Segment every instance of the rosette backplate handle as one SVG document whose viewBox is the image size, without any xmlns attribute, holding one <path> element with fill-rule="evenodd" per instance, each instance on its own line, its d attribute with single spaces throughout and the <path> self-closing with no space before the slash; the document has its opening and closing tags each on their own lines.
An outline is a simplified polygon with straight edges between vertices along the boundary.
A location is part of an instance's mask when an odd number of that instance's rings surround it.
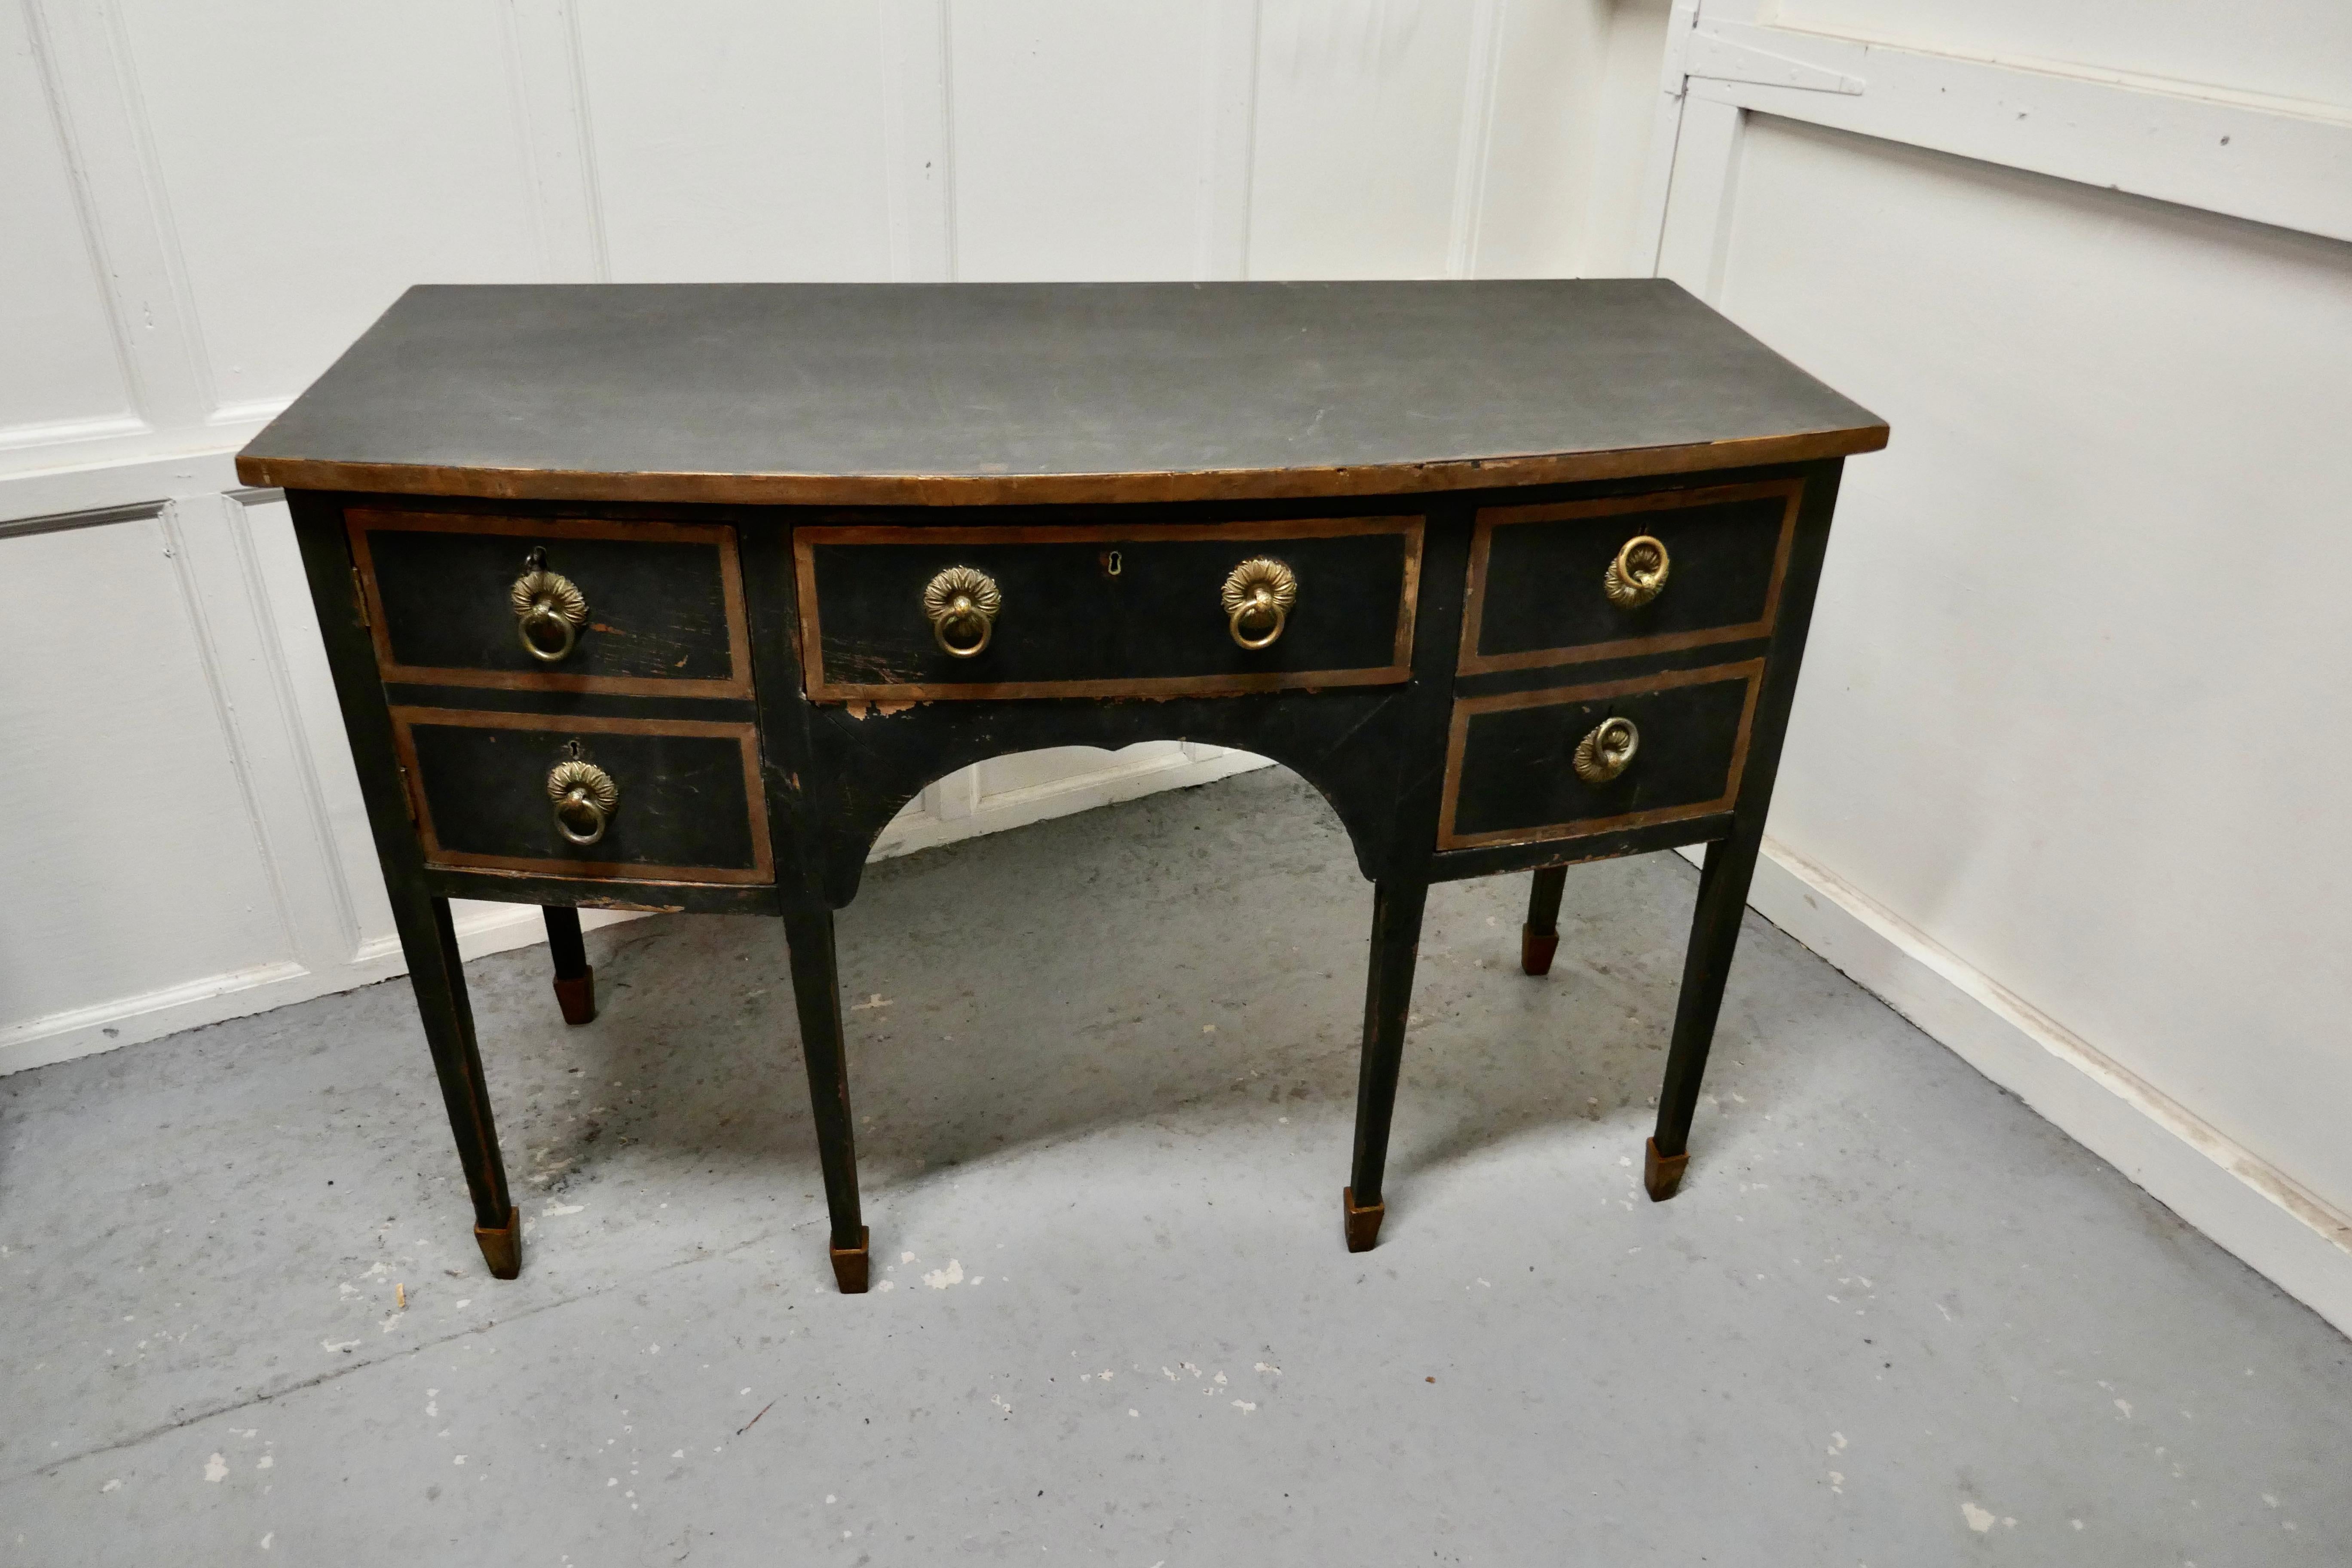
<svg viewBox="0 0 2352 1568">
<path fill-rule="evenodd" d="M 1254 557 L 1240 563 L 1229 574 L 1221 592 L 1221 602 L 1228 618 L 1228 630 L 1234 643 L 1252 652 L 1272 646 L 1285 632 L 1288 614 L 1297 602 L 1298 585 L 1295 573 L 1285 563 L 1270 557 Z"/>
<path fill-rule="evenodd" d="M 547 776 L 546 790 L 553 805 L 553 820 L 558 830 L 572 845 L 586 847 L 602 840 L 617 805 L 619 792 L 616 782 L 601 767 L 573 756 L 557 763 Z"/>
<path fill-rule="evenodd" d="M 1603 587 L 1609 599 L 1622 609 L 1639 608 L 1655 598 L 1666 584 L 1670 566 L 1669 553 L 1662 542 L 1651 535 L 1639 535 L 1626 542 L 1604 572 Z"/>
<path fill-rule="evenodd" d="M 524 572 L 510 587 L 509 603 L 518 623 L 518 636 L 523 648 L 536 660 L 550 665 L 561 663 L 575 649 L 579 632 L 588 623 L 589 608 L 582 591 L 567 578 L 544 567 L 542 553 L 534 549 Z"/>
<path fill-rule="evenodd" d="M 994 621 L 1001 609 L 1002 596 L 995 580 L 977 569 L 958 565 L 940 571 L 926 585 L 922 597 L 924 614 L 932 626 L 937 646 L 952 658 L 974 658 L 989 646 Z"/>
<path fill-rule="evenodd" d="M 1633 760 L 1639 746 L 1639 731 L 1633 721 L 1620 716 L 1604 720 L 1579 742 L 1570 759 L 1573 769 L 1582 782 L 1593 785 L 1607 784 L 1622 774 Z"/>
</svg>

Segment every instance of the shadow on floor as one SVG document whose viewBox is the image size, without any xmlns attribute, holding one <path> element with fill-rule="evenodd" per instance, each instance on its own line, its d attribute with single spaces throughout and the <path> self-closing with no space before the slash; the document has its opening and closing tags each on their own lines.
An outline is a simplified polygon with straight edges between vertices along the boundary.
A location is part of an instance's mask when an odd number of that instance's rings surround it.
<svg viewBox="0 0 2352 1568">
<path fill-rule="evenodd" d="M 1270 771 L 873 867 L 859 900 L 838 921 L 860 1162 L 869 1184 L 1181 1110 L 1247 1116 L 1267 1102 L 1325 1117 L 1352 1115 L 1370 896 L 1339 824 L 1318 795 L 1288 773 Z M 781 924 L 749 917 L 673 917 L 612 929 L 591 939 L 603 1009 L 595 1025 L 564 1032 L 523 955 L 476 968 L 482 1044 L 503 1120 L 530 1148 L 528 1173 L 589 1172 L 614 1148 L 640 1144 L 686 1161 L 720 1154 L 778 1161 L 814 1181 L 813 1145 Z M 1473 1157 L 1493 1143 L 1651 1104 L 1662 1069 L 1694 874 L 1676 858 L 1580 867 L 1571 877 L 1554 973 L 1531 979 L 1517 967 L 1522 878 L 1440 887 L 1430 900 L 1402 1092 L 1413 1112 L 1391 1163 L 1398 1176 Z"/>
</svg>

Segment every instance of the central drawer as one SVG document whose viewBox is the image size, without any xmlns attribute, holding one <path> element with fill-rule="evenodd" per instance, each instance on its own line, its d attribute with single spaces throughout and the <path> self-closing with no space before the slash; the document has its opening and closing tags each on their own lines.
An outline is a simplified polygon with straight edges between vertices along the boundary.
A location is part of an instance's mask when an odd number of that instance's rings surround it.
<svg viewBox="0 0 2352 1568">
<path fill-rule="evenodd" d="M 1219 695 L 1317 687 L 1402 683 L 1409 677 L 1423 520 L 1411 516 L 1154 527 L 812 527 L 794 531 L 804 682 L 813 700 L 986 699 L 1070 696 Z"/>
</svg>

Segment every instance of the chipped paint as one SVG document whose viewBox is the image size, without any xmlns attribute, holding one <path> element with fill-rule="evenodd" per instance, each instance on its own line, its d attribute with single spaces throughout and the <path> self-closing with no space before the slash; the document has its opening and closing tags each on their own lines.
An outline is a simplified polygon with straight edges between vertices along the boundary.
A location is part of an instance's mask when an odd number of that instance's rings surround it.
<svg viewBox="0 0 2352 1568">
<path fill-rule="evenodd" d="M 963 1281 L 964 1274 L 959 1260 L 951 1259 L 945 1268 L 929 1272 L 923 1278 L 923 1283 L 935 1289 L 944 1289 Z"/>
<path fill-rule="evenodd" d="M 1989 1531 L 1997 1520 L 1997 1515 L 1971 1501 L 1963 1500 L 1958 1506 L 1970 1531 L 1981 1533 Z"/>
</svg>

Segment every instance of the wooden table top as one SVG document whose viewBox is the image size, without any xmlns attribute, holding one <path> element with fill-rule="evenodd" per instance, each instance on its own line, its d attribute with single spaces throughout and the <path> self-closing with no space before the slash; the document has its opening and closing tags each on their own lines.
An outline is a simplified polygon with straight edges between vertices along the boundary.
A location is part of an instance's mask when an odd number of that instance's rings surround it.
<svg viewBox="0 0 2352 1568">
<path fill-rule="evenodd" d="M 1284 283 L 495 285 L 414 287 L 237 458 L 247 484 L 486 498 L 848 505 L 1104 502 L 1371 495 L 1638 476 L 1853 455 L 1885 445 L 1885 422 L 1811 377 L 1666 279 Z"/>
</svg>

